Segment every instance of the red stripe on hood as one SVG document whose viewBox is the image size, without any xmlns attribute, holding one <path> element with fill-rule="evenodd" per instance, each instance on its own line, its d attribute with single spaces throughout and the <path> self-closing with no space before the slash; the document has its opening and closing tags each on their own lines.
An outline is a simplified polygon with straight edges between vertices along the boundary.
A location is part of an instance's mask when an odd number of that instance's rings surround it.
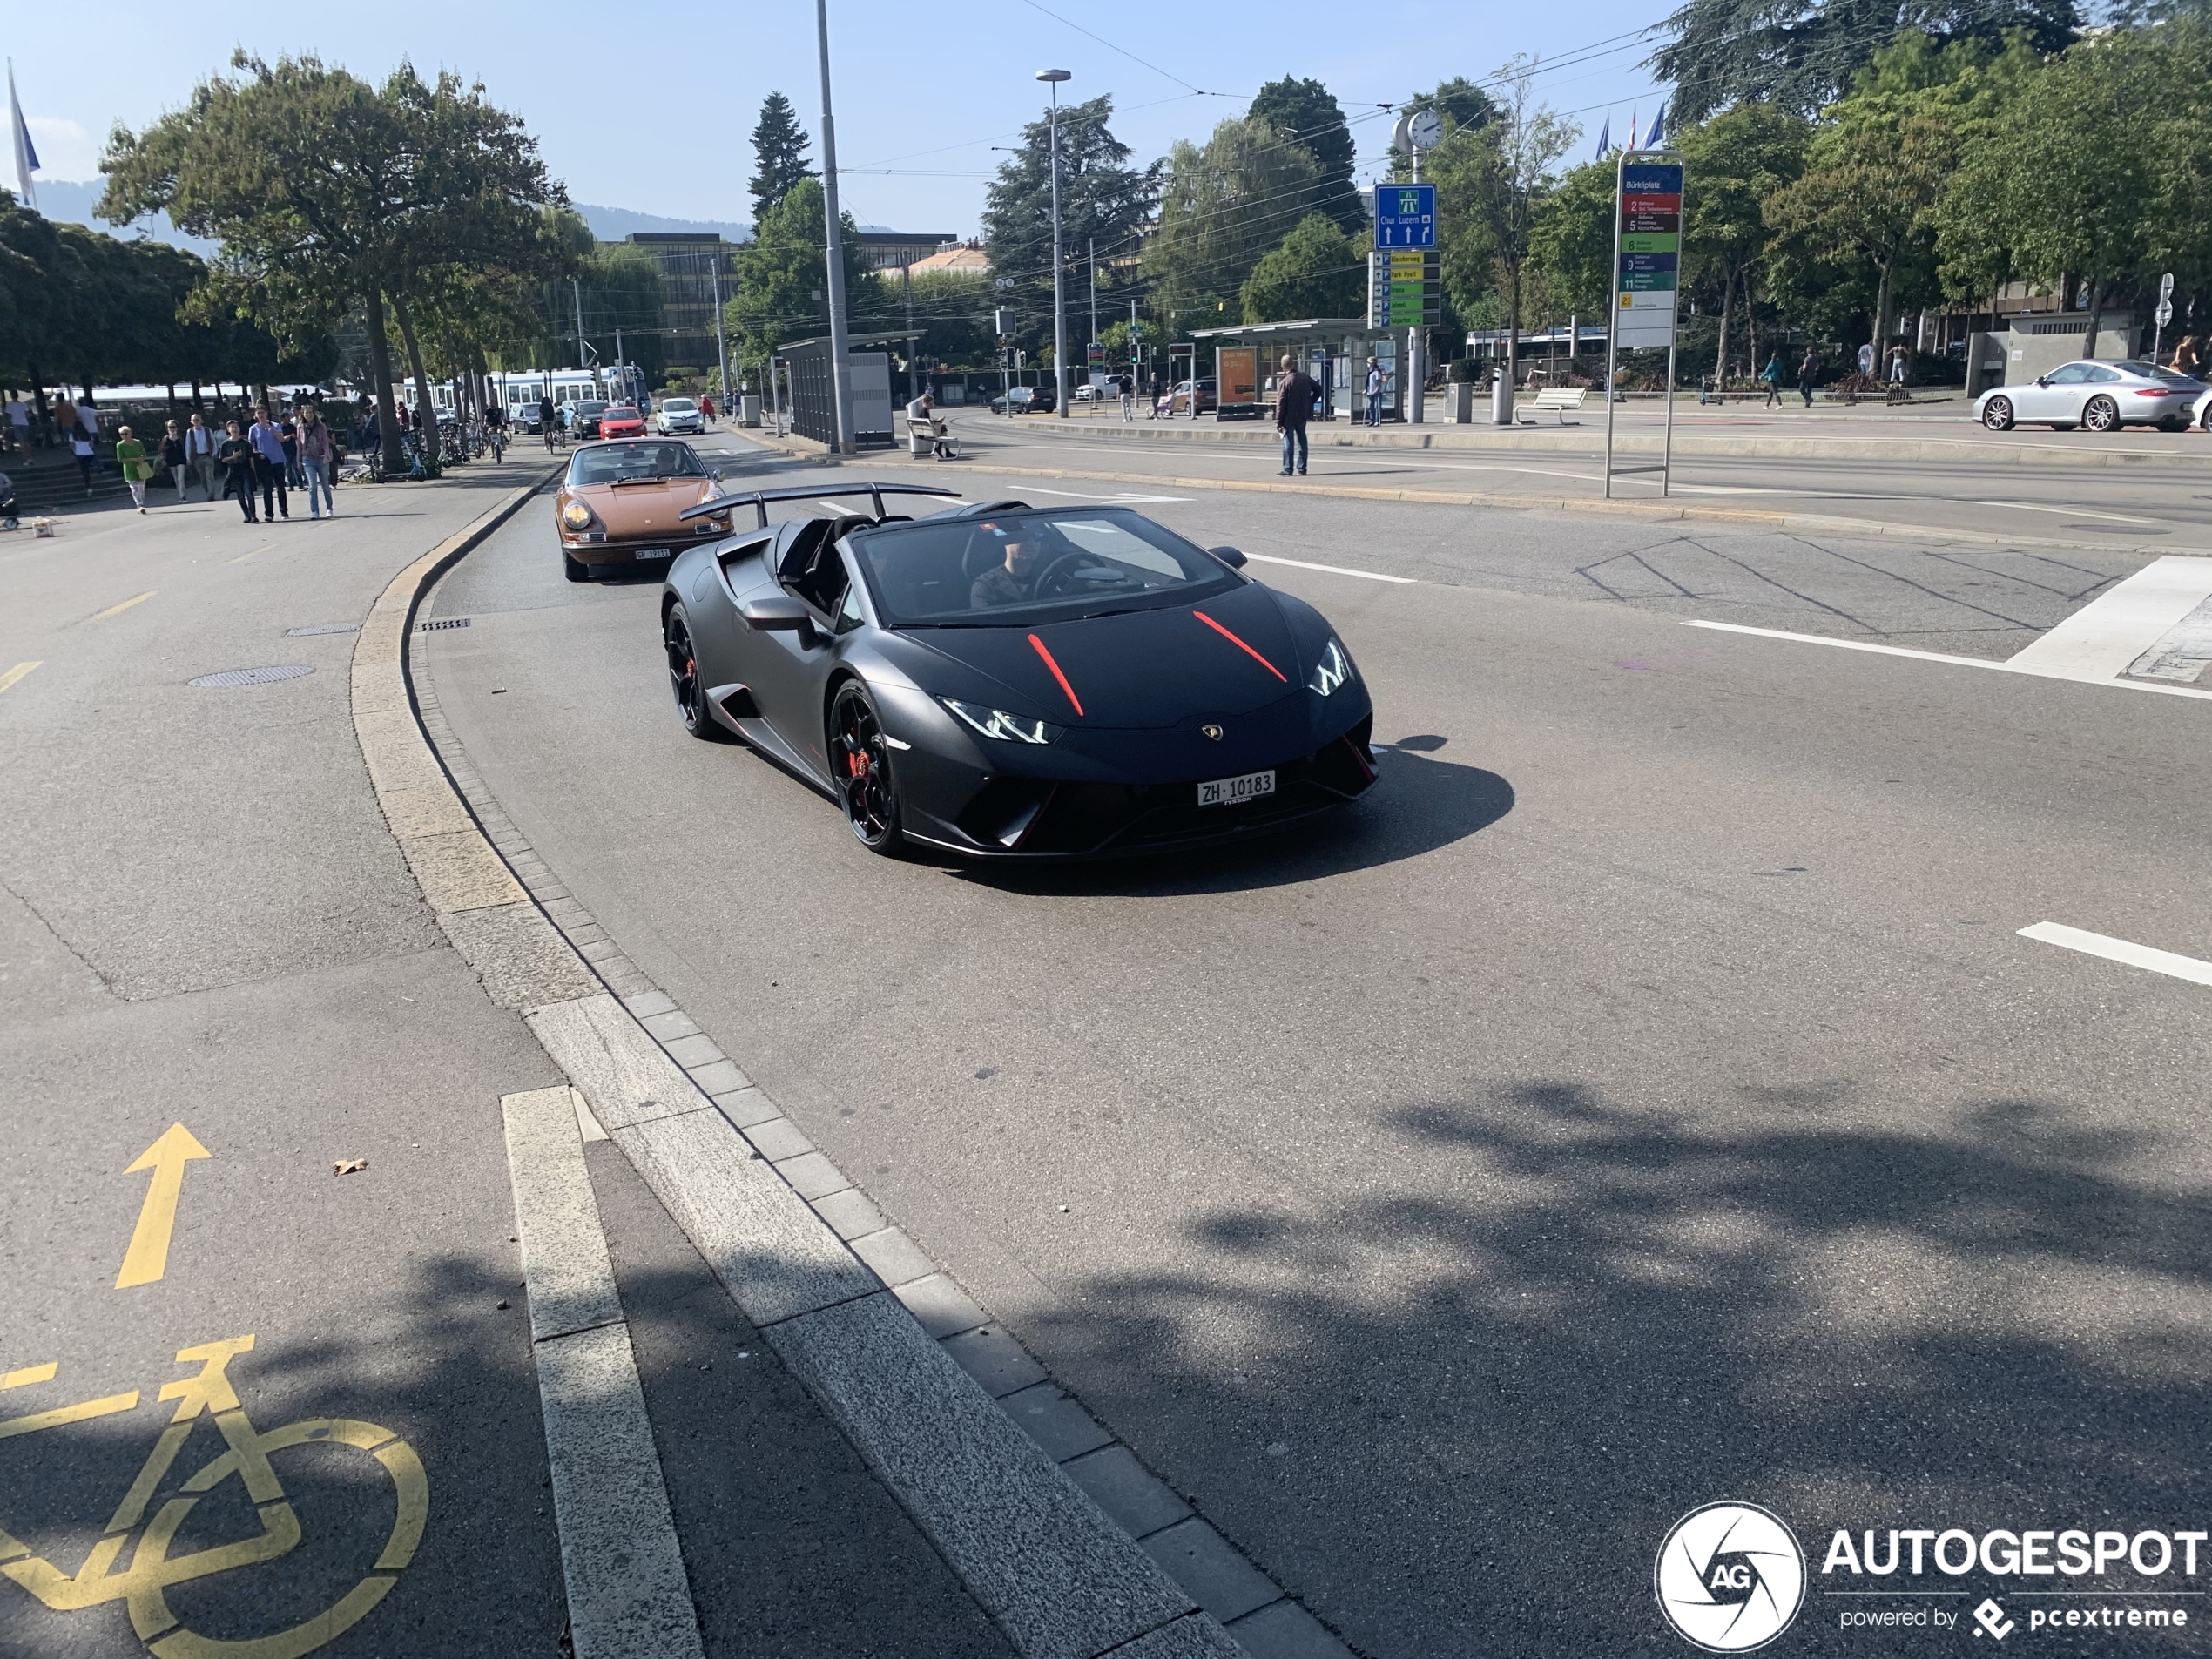
<svg viewBox="0 0 2212 1659">
<path fill-rule="evenodd" d="M 1083 715 L 1082 706 L 1061 668 L 1042 639 L 1034 632 L 1028 636 L 1028 641 L 1044 662 L 1075 709 L 1079 718 Z"/>
<path fill-rule="evenodd" d="M 1238 636 L 1202 611 L 1194 610 L 1192 614 L 1199 620 L 1234 644 L 1262 664 L 1279 681 L 1287 684 L 1287 679 L 1273 664 Z"/>
</svg>

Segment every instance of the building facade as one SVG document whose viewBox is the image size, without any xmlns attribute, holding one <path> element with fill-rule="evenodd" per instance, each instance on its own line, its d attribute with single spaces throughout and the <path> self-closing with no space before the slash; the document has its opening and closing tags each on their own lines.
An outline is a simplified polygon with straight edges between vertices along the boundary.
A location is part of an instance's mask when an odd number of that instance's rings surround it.
<svg viewBox="0 0 2212 1659">
<path fill-rule="evenodd" d="M 659 267 L 664 285 L 660 327 L 664 363 L 709 371 L 718 363 L 718 332 L 714 305 L 717 280 L 725 302 L 734 291 L 734 245 L 725 240 L 719 233 L 632 233 L 624 240 L 649 254 Z"/>
</svg>

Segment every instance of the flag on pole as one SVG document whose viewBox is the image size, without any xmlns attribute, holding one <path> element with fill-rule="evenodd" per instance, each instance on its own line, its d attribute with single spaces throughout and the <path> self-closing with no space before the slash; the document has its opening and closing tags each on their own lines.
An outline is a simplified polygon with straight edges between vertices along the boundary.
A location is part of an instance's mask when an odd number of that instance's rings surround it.
<svg viewBox="0 0 2212 1659">
<path fill-rule="evenodd" d="M 35 210 L 37 206 L 32 174 L 40 168 L 40 164 L 17 98 L 10 57 L 8 66 L 11 132 L 20 196 L 25 204 Z"/>
<path fill-rule="evenodd" d="M 1656 148 L 1662 141 L 1666 118 L 1666 105 L 1662 101 L 1646 138 L 1644 147 L 1648 149 Z"/>
<path fill-rule="evenodd" d="M 1626 145 L 1629 149 L 1634 150 L 1638 125 L 1639 106 L 1632 106 L 1632 112 L 1626 136 Z"/>
<path fill-rule="evenodd" d="M 1602 126 L 1600 137 L 1597 142 L 1595 158 L 1602 160 L 1610 152 L 1609 134 L 1609 112 Z"/>
</svg>

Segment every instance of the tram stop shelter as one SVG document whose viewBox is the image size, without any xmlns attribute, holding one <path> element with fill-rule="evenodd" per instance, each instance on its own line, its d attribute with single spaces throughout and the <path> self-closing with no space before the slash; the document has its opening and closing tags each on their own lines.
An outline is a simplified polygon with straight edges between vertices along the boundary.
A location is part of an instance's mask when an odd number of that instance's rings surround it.
<svg viewBox="0 0 2212 1659">
<path fill-rule="evenodd" d="M 1383 419 L 1399 421 L 1405 418 L 1399 364 L 1403 335 L 1371 327 L 1364 318 L 1291 320 L 1191 331 L 1194 341 L 1214 347 L 1219 419 L 1253 418 L 1271 403 L 1280 357 L 1289 354 L 1324 388 L 1319 419 L 1364 419 L 1366 358 L 1375 357 L 1383 374 Z"/>
<path fill-rule="evenodd" d="M 888 447 L 895 442 L 889 358 L 885 351 L 856 349 L 905 341 L 908 336 L 903 332 L 848 337 L 846 357 L 849 370 L 855 442 L 858 447 Z M 777 345 L 774 356 L 786 364 L 792 398 L 794 429 L 801 435 L 828 445 L 837 439 L 831 343 L 826 336 Z"/>
</svg>

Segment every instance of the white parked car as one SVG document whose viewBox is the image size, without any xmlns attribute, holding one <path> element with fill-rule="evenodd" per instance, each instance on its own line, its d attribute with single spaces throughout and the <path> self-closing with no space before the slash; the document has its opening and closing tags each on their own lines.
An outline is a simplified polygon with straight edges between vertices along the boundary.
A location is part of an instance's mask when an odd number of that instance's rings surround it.
<svg viewBox="0 0 2212 1659">
<path fill-rule="evenodd" d="M 659 433 L 665 436 L 682 433 L 702 435 L 705 429 L 703 416 L 697 402 L 686 398 L 671 397 L 662 400 L 656 412 L 655 419 Z"/>
<path fill-rule="evenodd" d="M 2102 433 L 2127 424 L 2152 424 L 2174 432 L 2187 428 L 2209 388 L 2201 381 L 2141 361 L 2082 360 L 2067 363 L 2030 382 L 2000 387 L 1980 395 L 1974 406 L 1976 420 L 1993 431 L 2007 431 L 2018 424 L 2043 424 L 2063 431 L 2079 427 Z"/>
</svg>

